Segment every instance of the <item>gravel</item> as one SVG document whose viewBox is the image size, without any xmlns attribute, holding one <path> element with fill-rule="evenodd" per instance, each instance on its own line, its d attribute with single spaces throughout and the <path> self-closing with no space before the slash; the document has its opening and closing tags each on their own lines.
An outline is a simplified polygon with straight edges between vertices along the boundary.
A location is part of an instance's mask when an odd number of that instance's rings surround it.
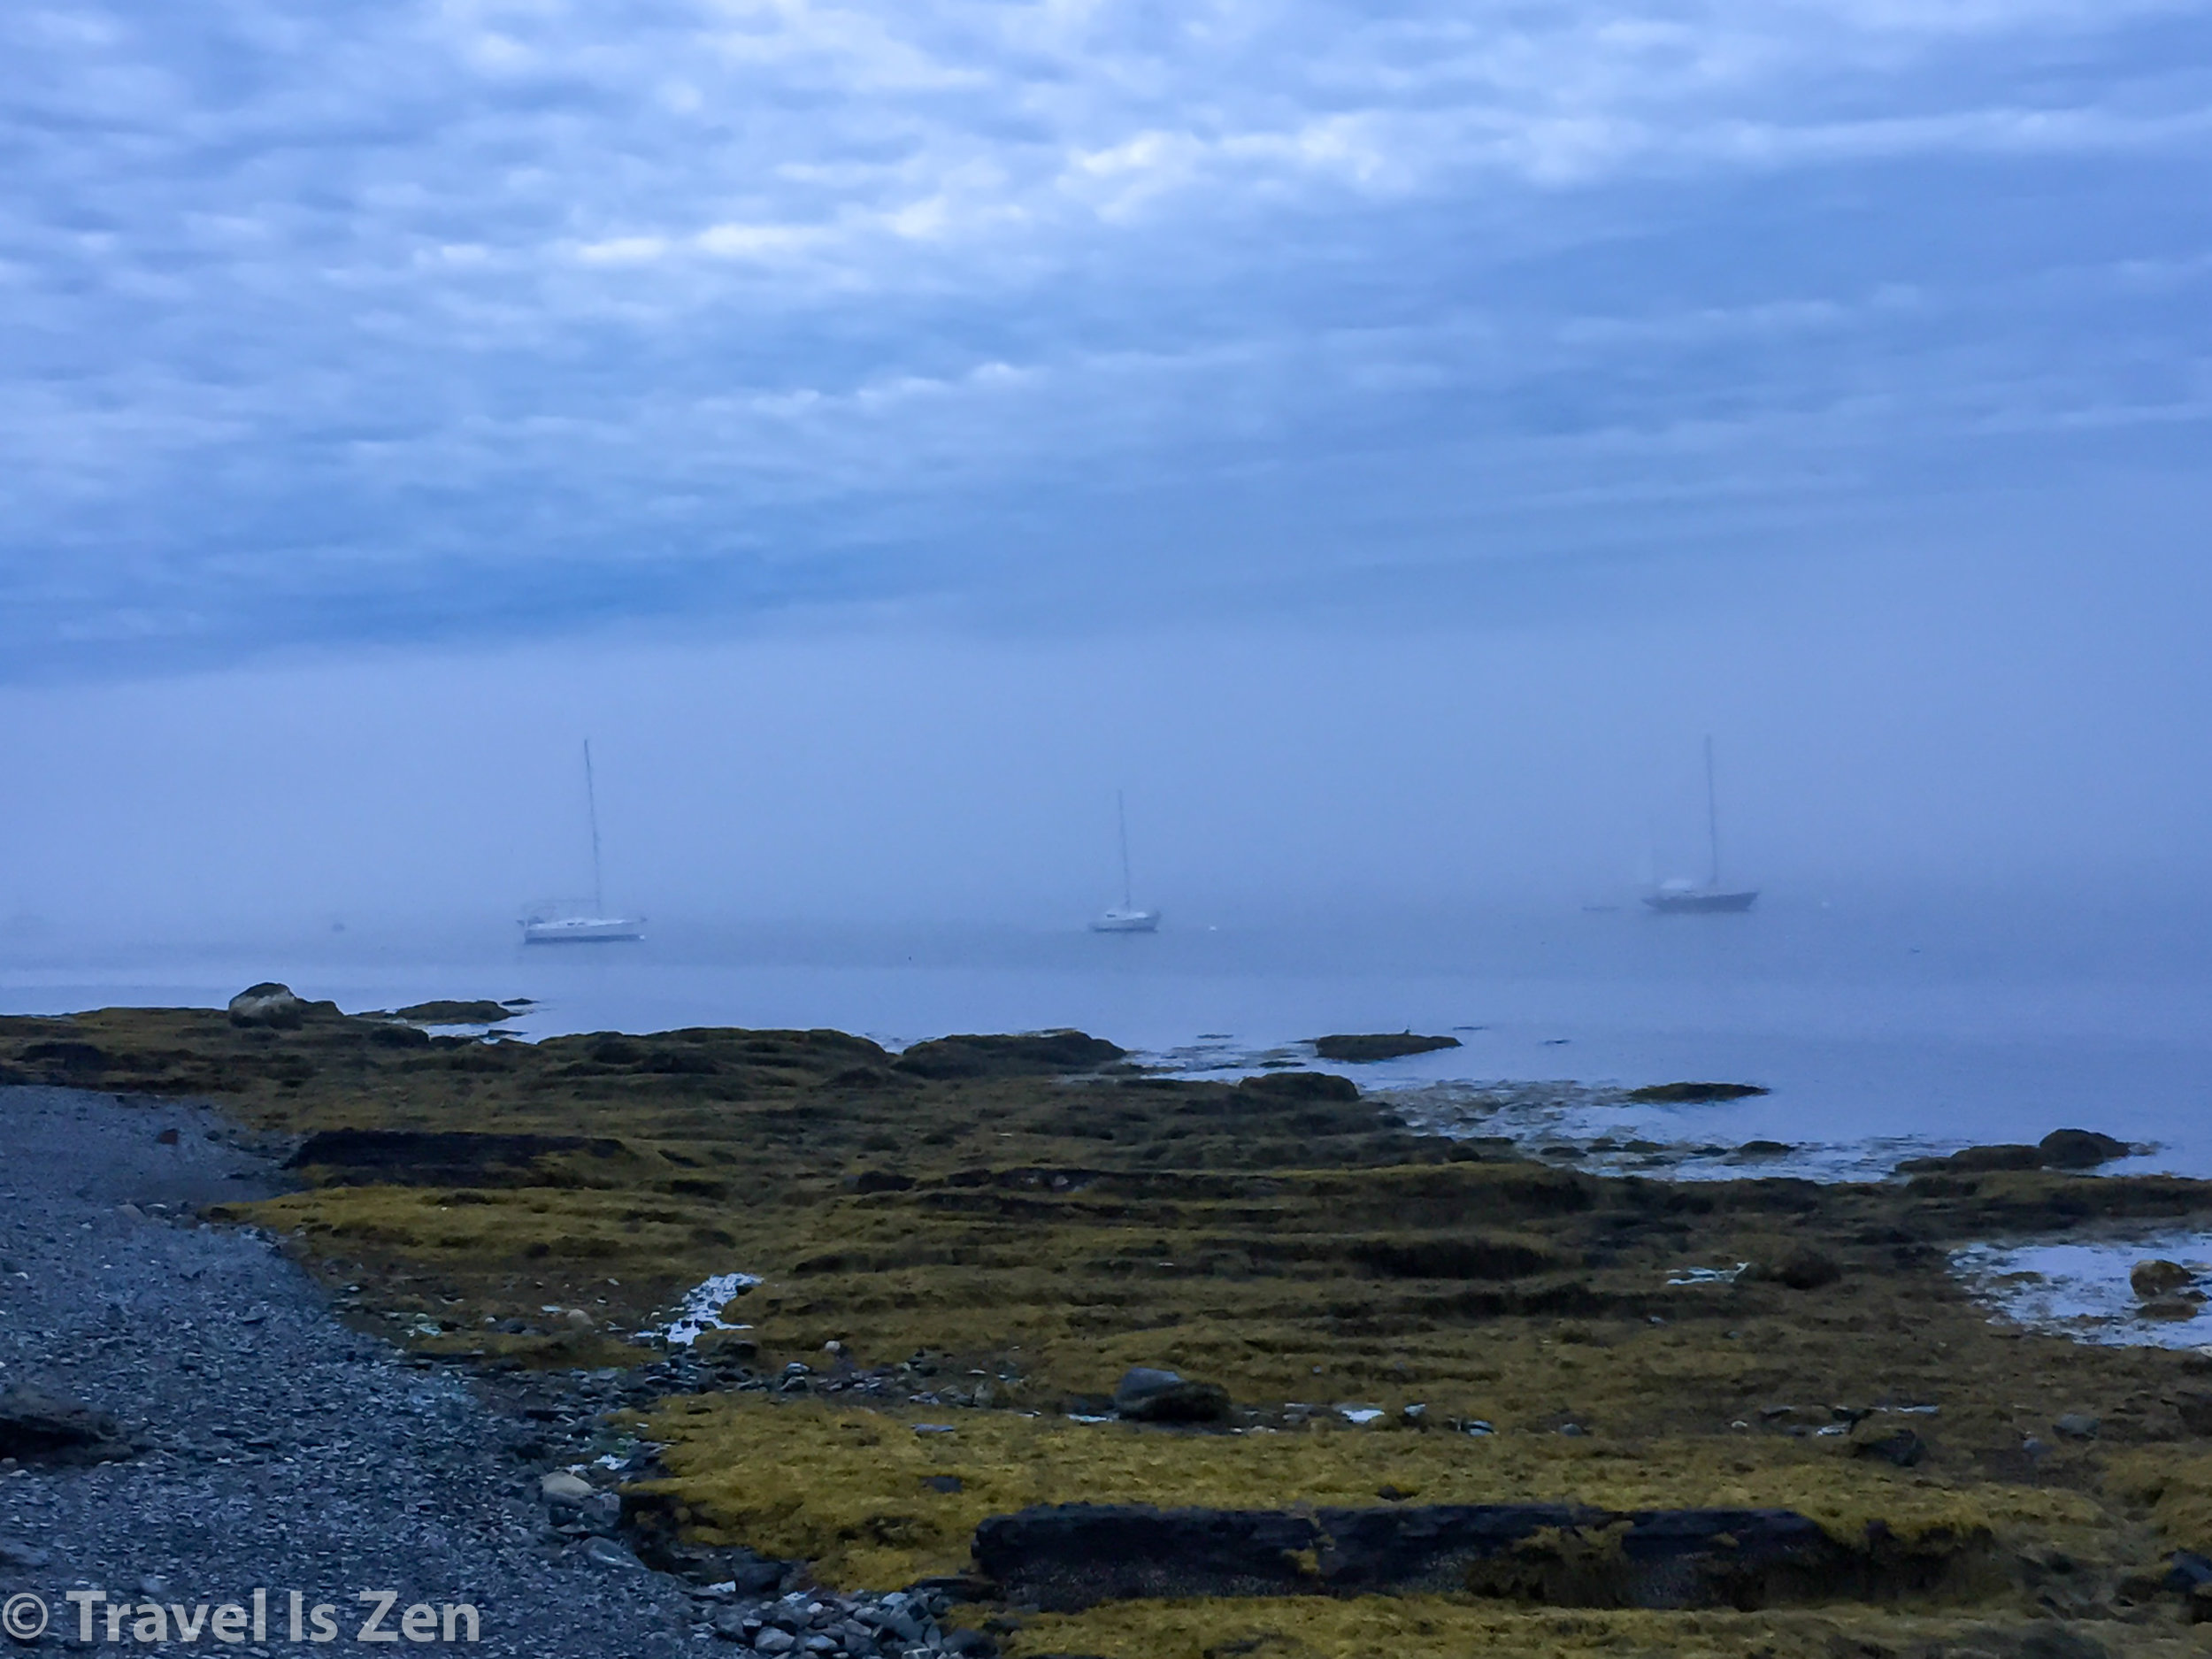
<svg viewBox="0 0 2212 1659">
<path fill-rule="evenodd" d="M 126 1455 L 76 1466 L 0 1459 L 0 1594 L 41 1596 L 52 1617 L 33 1647 L 76 1647 L 81 1627 L 69 1590 L 103 1590 L 111 1603 L 246 1604 L 266 1591 L 266 1638 L 220 1643 L 208 1626 L 195 1642 L 250 1656 L 315 1650 L 288 1640 L 289 1592 L 332 1607 L 345 1647 L 372 1610 L 362 1592 L 396 1592 L 388 1629 L 414 1603 L 476 1608 L 481 1654 L 635 1658 L 783 1648 L 862 1655 L 965 1649 L 966 1639 L 941 1630 L 935 1596 L 837 1597 L 803 1589 L 772 1601 L 734 1598 L 645 1568 L 611 1525 L 580 1526 L 550 1512 L 540 1483 L 554 1463 L 518 1454 L 540 1425 L 517 1419 L 513 1389 L 426 1363 L 338 1321 L 325 1294 L 261 1232 L 197 1220 L 199 1205 L 281 1192 L 285 1178 L 211 1110 L 190 1104 L 44 1088 L 0 1088 L 0 1388 L 80 1402 L 119 1421 Z M 96 1615 L 96 1647 L 144 1651 L 127 1617 L 115 1643 Z"/>
</svg>

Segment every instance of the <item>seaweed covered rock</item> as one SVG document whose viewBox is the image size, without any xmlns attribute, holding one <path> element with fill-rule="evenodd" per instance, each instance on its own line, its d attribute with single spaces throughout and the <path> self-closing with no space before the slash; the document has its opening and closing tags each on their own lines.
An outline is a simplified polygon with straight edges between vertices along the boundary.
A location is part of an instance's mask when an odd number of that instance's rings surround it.
<svg viewBox="0 0 2212 1659">
<path fill-rule="evenodd" d="M 1978 1540 L 1932 1538 L 1921 1550 L 1846 1549 L 1808 1517 L 1786 1509 L 1691 1509 L 1616 1512 L 1568 1504 L 1517 1503 L 1302 1511 L 1202 1509 L 1087 1504 L 1041 1507 L 987 1518 L 977 1529 L 972 1550 L 978 1569 L 1018 1602 L 1061 1612 L 1129 1599 L 1457 1592 L 1559 1606 L 1669 1608 L 1756 1606 L 1886 1596 L 1935 1586 L 1977 1553 Z"/>
<path fill-rule="evenodd" d="M 1350 1079 L 1335 1074 L 1299 1071 L 1259 1073 L 1241 1079 L 1237 1086 L 1239 1093 L 1272 1102 L 1352 1103 L 1360 1100 L 1359 1087 Z"/>
<path fill-rule="evenodd" d="M 1679 1081 L 1646 1086 L 1627 1092 L 1626 1099 L 1640 1103 L 1677 1104 L 1707 1104 L 1764 1095 L 1771 1092 L 1763 1086 L 1710 1081 Z"/>
<path fill-rule="evenodd" d="M 1444 1035 L 1420 1035 L 1409 1031 L 1398 1033 L 1337 1033 L 1313 1040 L 1314 1051 L 1320 1058 L 1336 1063 L 1365 1064 L 1460 1047 L 1459 1039 Z"/>
<path fill-rule="evenodd" d="M 2053 1132 L 2035 1145 L 2011 1143 L 1970 1147 L 1950 1155 L 1905 1160 L 1896 1166 L 1898 1172 L 1907 1174 L 2022 1171 L 2045 1169 L 2083 1170 L 2128 1155 L 2133 1150 L 2127 1143 L 2097 1133 L 2074 1129 L 2062 1129 Z"/>
<path fill-rule="evenodd" d="M 428 1001 L 395 1010 L 394 1018 L 416 1024 L 443 1025 L 494 1025 L 512 1018 L 518 1010 L 498 1002 L 485 1000 L 447 1000 Z"/>
<path fill-rule="evenodd" d="M 1763 1264 L 1755 1277 L 1800 1292 L 1818 1289 L 1839 1281 L 1843 1270 L 1834 1259 L 1816 1248 L 1801 1243 L 1786 1248 L 1772 1262 Z"/>
<path fill-rule="evenodd" d="M 306 1137 L 286 1163 L 286 1168 L 319 1171 L 331 1184 L 388 1183 L 398 1185 L 527 1185 L 541 1159 L 561 1155 L 578 1155 L 600 1161 L 622 1157 L 628 1149 L 618 1138 L 573 1135 L 348 1128 L 319 1132 Z"/>
<path fill-rule="evenodd" d="M 917 1043 L 905 1049 L 893 1064 L 898 1071 L 933 1080 L 1061 1075 L 1095 1071 L 1123 1058 L 1126 1051 L 1113 1043 L 1071 1029 L 1003 1035 L 956 1034 Z"/>
<path fill-rule="evenodd" d="M 2128 1143 L 2099 1133 L 2064 1127 L 2048 1133 L 2039 1144 L 2044 1167 L 2059 1169 L 2082 1169 L 2129 1156 L 2133 1149 Z"/>
<path fill-rule="evenodd" d="M 2131 1287 L 2138 1299 L 2147 1302 L 2187 1288 L 2195 1283 L 2196 1274 L 2190 1269 L 2178 1263 L 2162 1258 L 2152 1258 L 2137 1263 L 2131 1271 L 2129 1279 Z"/>
</svg>

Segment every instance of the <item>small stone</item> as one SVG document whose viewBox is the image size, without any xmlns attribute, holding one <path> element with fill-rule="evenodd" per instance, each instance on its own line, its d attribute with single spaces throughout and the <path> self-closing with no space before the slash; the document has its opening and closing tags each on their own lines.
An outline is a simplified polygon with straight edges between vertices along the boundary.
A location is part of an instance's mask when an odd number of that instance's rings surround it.
<svg viewBox="0 0 2212 1659">
<path fill-rule="evenodd" d="M 565 1323 L 577 1329 L 592 1329 L 596 1323 L 591 1315 L 584 1310 L 572 1308 L 566 1310 L 563 1317 Z"/>
<path fill-rule="evenodd" d="M 1853 1448 L 1854 1455 L 1881 1460 L 1901 1469 L 1916 1467 L 1926 1456 L 1927 1446 L 1915 1432 L 1906 1428 L 1881 1439 L 1860 1442 Z"/>
<path fill-rule="evenodd" d="M 549 1502 L 567 1505 L 580 1505 L 595 1495 L 595 1489 L 588 1482 L 572 1473 L 564 1471 L 550 1472 L 542 1477 L 540 1483 L 541 1496 Z"/>
<path fill-rule="evenodd" d="M 1824 1253 L 1807 1246 L 1801 1245 L 1789 1249 L 1772 1266 L 1770 1275 L 1774 1280 L 1793 1290 L 1806 1291 L 1822 1288 L 1838 1281 L 1843 1276 L 1840 1266 Z"/>
<path fill-rule="evenodd" d="M 2077 1440 L 2087 1440 L 2096 1438 L 2101 1427 L 2101 1419 L 2093 1416 L 2083 1413 L 2069 1413 L 2057 1417 L 2053 1424 L 2055 1431 L 2065 1438 Z"/>
<path fill-rule="evenodd" d="M 746 1640 L 746 1616 L 742 1609 L 732 1607 L 725 1607 L 717 1610 L 713 1617 L 710 1626 L 715 1635 L 725 1640 L 739 1642 Z"/>
<path fill-rule="evenodd" d="M 0 1539 L 0 1566 L 26 1570 L 41 1568 L 47 1565 L 50 1558 L 47 1552 L 27 1544 L 7 1539 Z"/>
<path fill-rule="evenodd" d="M 592 1537 L 582 1550 L 585 1557 L 595 1565 L 616 1571 L 643 1572 L 647 1571 L 642 1563 L 625 1546 L 617 1540 L 603 1537 Z"/>
<path fill-rule="evenodd" d="M 2149 1302 L 2193 1285 L 2197 1275 L 2179 1263 L 2162 1258 L 2152 1258 L 2137 1263 L 2130 1271 L 2130 1286 L 2139 1300 Z"/>
<path fill-rule="evenodd" d="M 796 1638 L 787 1631 L 771 1625 L 764 1628 L 754 1638 L 753 1646 L 756 1652 L 772 1655 L 787 1655 L 798 1645 Z"/>
</svg>

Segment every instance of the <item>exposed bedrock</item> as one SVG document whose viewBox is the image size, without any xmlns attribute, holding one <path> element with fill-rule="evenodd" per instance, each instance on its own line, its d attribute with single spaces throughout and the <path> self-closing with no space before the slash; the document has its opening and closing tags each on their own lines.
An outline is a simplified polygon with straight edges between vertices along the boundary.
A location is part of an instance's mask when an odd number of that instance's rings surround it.
<svg viewBox="0 0 2212 1659">
<path fill-rule="evenodd" d="M 1365 1064 L 1460 1047 L 1460 1040 L 1452 1036 L 1416 1034 L 1409 1031 L 1397 1033 L 1334 1033 L 1312 1040 L 1317 1057 L 1335 1063 Z"/>
<path fill-rule="evenodd" d="M 324 1179 L 339 1184 L 383 1182 L 407 1185 L 500 1185 L 528 1176 L 545 1157 L 570 1154 L 602 1160 L 621 1156 L 627 1149 L 618 1139 L 575 1135 L 342 1128 L 308 1135 L 288 1159 L 286 1167 L 322 1171 Z"/>
<path fill-rule="evenodd" d="M 892 1064 L 896 1071 L 932 1080 L 1044 1076 L 1089 1072 L 1123 1059 L 1126 1051 L 1112 1043 L 1071 1029 L 1015 1034 L 956 1034 L 916 1043 L 904 1049 Z"/>
<path fill-rule="evenodd" d="M 974 1536 L 976 1568 L 1016 1603 L 1071 1612 L 1111 1600 L 1462 1591 L 1548 1605 L 1677 1609 L 1875 1600 L 1962 1584 L 1983 1569 L 1986 1540 L 1943 1533 L 1905 1543 L 1874 1523 L 1863 1546 L 1842 1545 L 1805 1516 L 1786 1509 L 1686 1509 L 1618 1512 L 1569 1505 L 1512 1504 L 1280 1511 L 1078 1505 L 1037 1508 L 984 1520 Z"/>
</svg>

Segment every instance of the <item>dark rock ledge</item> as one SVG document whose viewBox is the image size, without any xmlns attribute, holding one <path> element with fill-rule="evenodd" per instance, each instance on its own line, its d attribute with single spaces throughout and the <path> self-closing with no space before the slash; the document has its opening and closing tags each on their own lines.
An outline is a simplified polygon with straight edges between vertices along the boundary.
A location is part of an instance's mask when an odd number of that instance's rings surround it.
<svg viewBox="0 0 2212 1659">
<path fill-rule="evenodd" d="M 1014 1603 L 1070 1612 L 1111 1600 L 1461 1591 L 1557 1606 L 1751 1609 L 1778 1604 L 1877 1599 L 1960 1586 L 1984 1569 L 1986 1539 L 1939 1535 L 1906 1544 L 1875 1524 L 1860 1547 L 1841 1545 L 1806 1516 L 1781 1509 L 1697 1509 L 1614 1512 L 1563 1504 L 1324 1509 L 1310 1513 L 1087 1505 L 1036 1508 L 983 1521 L 973 1541 L 977 1569 Z"/>
</svg>

